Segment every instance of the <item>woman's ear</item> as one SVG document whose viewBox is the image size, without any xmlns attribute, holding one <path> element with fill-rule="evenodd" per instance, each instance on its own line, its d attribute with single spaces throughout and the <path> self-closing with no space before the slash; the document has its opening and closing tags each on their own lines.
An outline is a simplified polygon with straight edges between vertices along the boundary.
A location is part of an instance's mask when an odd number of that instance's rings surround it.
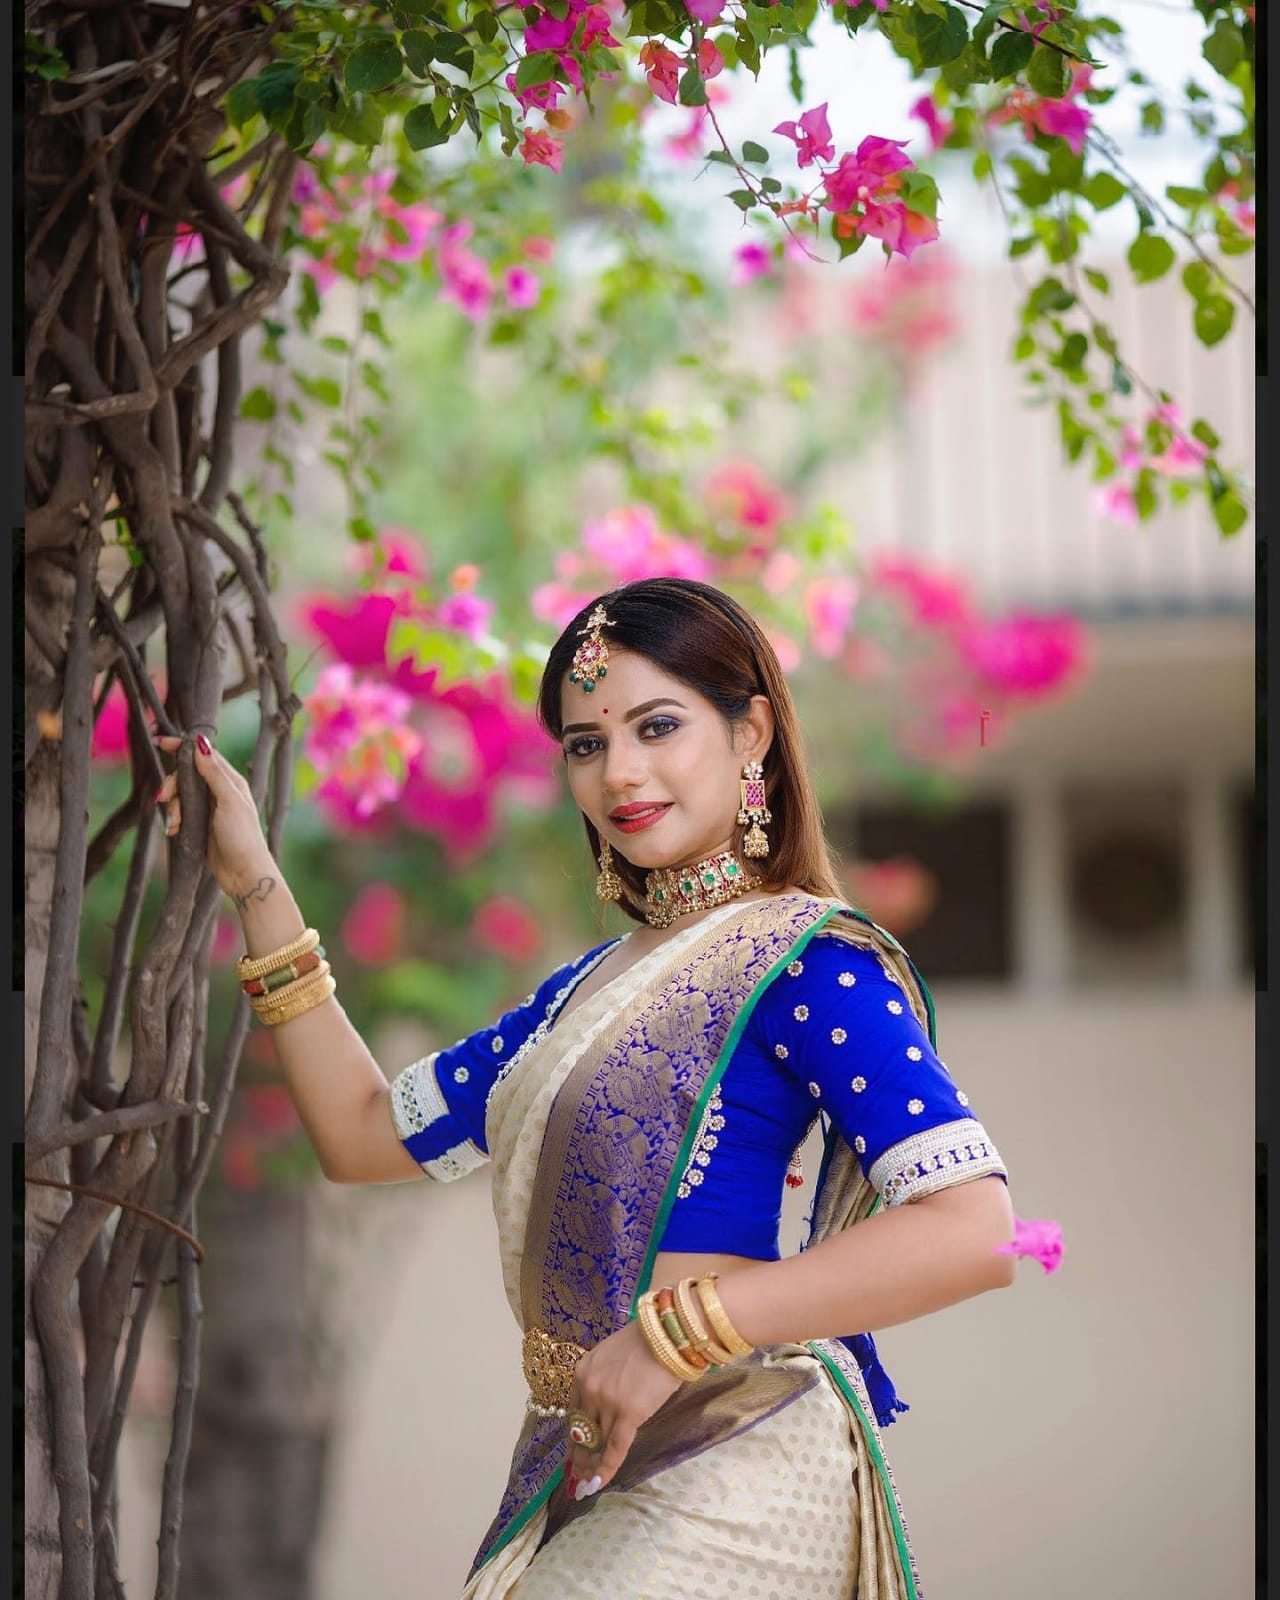
<svg viewBox="0 0 1280 1600">
<path fill-rule="evenodd" d="M 763 762 L 773 742 L 775 723 L 772 705 L 765 695 L 754 695 L 751 700 L 747 715 L 740 729 L 739 747 L 744 761 L 750 760 Z"/>
</svg>

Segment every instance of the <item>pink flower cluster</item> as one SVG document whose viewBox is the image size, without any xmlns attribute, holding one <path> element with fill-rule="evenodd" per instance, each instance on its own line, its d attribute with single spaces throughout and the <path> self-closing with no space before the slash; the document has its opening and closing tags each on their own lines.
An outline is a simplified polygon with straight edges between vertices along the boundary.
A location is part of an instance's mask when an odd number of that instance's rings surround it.
<svg viewBox="0 0 1280 1600">
<path fill-rule="evenodd" d="M 1037 133 L 1062 138 L 1075 155 L 1081 154 L 1093 114 L 1077 99 L 1091 87 L 1091 69 L 1083 64 L 1073 67 L 1071 87 L 1063 97 L 1056 99 L 1042 97 L 1027 89 L 1015 88 L 1008 96 L 1004 104 L 988 116 L 988 123 L 997 124 L 1018 121 L 1022 123 L 1026 138 L 1032 140 Z"/>
<path fill-rule="evenodd" d="M 641 49 L 640 62 L 652 91 L 659 98 L 673 105 L 677 103 L 679 81 L 686 71 L 693 67 L 704 82 L 711 81 L 723 71 L 725 64 L 723 55 L 713 40 L 703 37 L 700 42 L 696 54 L 680 55 L 655 39 L 648 39 Z"/>
<path fill-rule="evenodd" d="M 972 757 L 982 739 L 990 747 L 1004 739 L 1014 708 L 1066 692 L 1087 668 L 1086 632 L 1079 619 L 1068 613 L 1035 613 L 1019 608 L 1002 617 L 984 618 L 973 604 L 963 580 L 899 554 L 879 552 L 871 560 L 866 577 L 866 594 L 892 598 L 928 649 L 899 673 L 908 709 L 894 724 L 899 746 L 919 760 L 936 761 Z M 846 661 L 856 676 L 878 675 L 878 663 Z"/>
<path fill-rule="evenodd" d="M 541 585 L 532 592 L 531 604 L 534 615 L 562 629 L 589 599 L 604 589 L 654 576 L 678 576 L 705 581 L 712 577 L 712 565 L 708 557 L 689 541 L 663 531 L 652 507 L 642 504 L 619 506 L 586 523 L 581 534 L 581 551 L 561 551 L 555 559 L 556 581 Z"/>
<path fill-rule="evenodd" d="M 825 102 L 803 113 L 797 121 L 785 121 L 772 130 L 795 143 L 798 167 L 819 166 L 826 208 L 835 214 L 837 231 L 843 237 L 873 237 L 881 240 L 887 251 L 909 257 L 918 247 L 939 237 L 935 218 L 911 208 L 901 194 L 903 174 L 915 167 L 904 151 L 905 142 L 870 135 L 862 140 L 856 151 L 843 154 L 833 167 L 822 165 L 835 159 L 835 148 Z M 809 211 L 813 195 L 786 209 Z"/>
<path fill-rule="evenodd" d="M 1148 413 L 1144 429 L 1130 424 L 1123 429 L 1119 467 L 1132 478 L 1119 477 L 1098 486 L 1091 497 L 1091 506 L 1095 514 L 1123 526 L 1137 526 L 1139 519 L 1136 491 L 1137 476 L 1144 470 L 1151 470 L 1166 478 L 1183 479 L 1198 476 L 1208 455 L 1208 449 L 1185 429 L 1185 414 L 1176 402 L 1165 402 Z"/>
<path fill-rule="evenodd" d="M 535 109 L 544 113 L 548 128 L 562 129 L 572 123 L 572 116 L 559 108 L 559 101 L 568 90 L 580 95 L 584 89 L 583 62 L 596 44 L 606 48 L 620 48 L 620 42 L 613 34 L 610 7 L 595 0 L 569 0 L 565 16 L 558 17 L 532 0 L 520 0 L 525 19 L 524 44 L 525 56 L 548 51 L 558 58 L 555 78 L 527 88 L 519 87 L 516 73 L 508 74 L 504 83 L 526 116 Z M 542 164 L 559 173 L 563 162 L 564 146 L 546 130 L 525 129 L 519 152 L 526 165 Z M 614 74 L 600 73 L 606 79 Z"/>
<path fill-rule="evenodd" d="M 308 731 L 325 775 L 315 794 L 333 822 L 359 832 L 379 827 L 390 821 L 438 837 L 452 861 L 472 860 L 492 840 L 502 808 L 515 804 L 542 809 L 554 803 L 557 791 L 553 752 L 533 717 L 515 703 L 503 675 L 439 687 L 436 667 L 418 668 L 410 657 L 388 661 L 390 628 L 401 617 L 478 638 L 490 630 L 491 604 L 473 591 L 479 571 L 470 563 L 454 570 L 446 594 L 430 605 L 417 592 L 427 575 L 422 551 L 401 531 L 387 538 L 389 561 L 379 575 L 380 589 L 356 596 L 309 594 L 297 603 L 302 628 L 325 643 L 336 661 L 321 674 L 318 728 Z"/>
<path fill-rule="evenodd" d="M 1063 1253 L 1063 1239 L 1060 1224 L 1050 1219 L 1023 1219 L 1016 1216 L 1014 1239 L 996 1247 L 995 1253 L 1029 1258 L 1038 1261 L 1047 1275 L 1057 1270 L 1061 1264 Z"/>
<path fill-rule="evenodd" d="M 361 279 L 378 273 L 385 263 L 408 264 L 422 260 L 431 250 L 441 281 L 440 298 L 456 306 L 471 322 L 483 322 L 499 292 L 510 311 L 530 310 L 541 298 L 541 280 L 523 261 L 497 271 L 469 246 L 474 226 L 467 220 L 445 225 L 444 214 L 423 203 L 403 205 L 392 197 L 393 174 L 383 172 L 358 179 L 352 174 L 340 175 L 332 189 L 322 187 L 311 170 L 303 167 L 294 182 L 298 232 L 312 247 L 301 265 L 323 293 L 338 279 L 341 229 L 359 228 L 363 235 L 367 219 L 375 223 L 357 248 L 354 271 Z M 546 240 L 525 240 L 525 258 L 547 260 Z"/>
<path fill-rule="evenodd" d="M 957 271 L 953 259 L 940 248 L 915 259 L 887 262 L 881 272 L 864 276 L 851 290 L 848 303 L 853 325 L 864 338 L 882 346 L 910 377 L 925 357 L 954 336 L 960 323 L 955 294 Z"/>
</svg>

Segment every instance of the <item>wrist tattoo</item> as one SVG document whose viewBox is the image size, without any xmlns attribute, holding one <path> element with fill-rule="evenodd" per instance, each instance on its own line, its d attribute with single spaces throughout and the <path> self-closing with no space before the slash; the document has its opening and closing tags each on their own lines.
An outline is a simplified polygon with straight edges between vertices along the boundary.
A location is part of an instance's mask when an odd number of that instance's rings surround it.
<svg viewBox="0 0 1280 1600">
<path fill-rule="evenodd" d="M 264 902 L 276 885 L 276 880 L 269 876 L 262 876 L 254 886 L 242 894 L 234 894 L 232 898 L 236 906 L 242 910 L 252 901 Z"/>
</svg>

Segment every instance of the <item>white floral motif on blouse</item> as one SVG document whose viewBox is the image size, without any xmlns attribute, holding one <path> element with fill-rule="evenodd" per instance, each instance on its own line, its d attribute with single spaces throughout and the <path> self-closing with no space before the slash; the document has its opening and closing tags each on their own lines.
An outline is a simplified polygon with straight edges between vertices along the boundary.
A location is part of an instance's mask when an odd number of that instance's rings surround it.
<svg viewBox="0 0 1280 1600">
<path fill-rule="evenodd" d="M 902 1003 L 894 999 L 891 999 L 886 1002 L 886 1007 L 892 1014 L 897 1015 L 902 1013 L 903 1009 Z"/>
<path fill-rule="evenodd" d="M 718 1085 L 709 1101 L 696 1137 L 690 1162 L 683 1178 L 677 1188 L 677 1199 L 687 1198 L 694 1187 L 702 1183 L 705 1169 L 710 1166 L 711 1152 L 718 1146 L 718 1135 L 725 1125 L 721 1093 Z"/>
<path fill-rule="evenodd" d="M 925 1110 L 924 1102 L 918 1098 L 913 1098 L 908 1102 L 907 1109 L 910 1115 L 919 1115 Z"/>
<path fill-rule="evenodd" d="M 789 976 L 796 977 L 801 975 L 803 971 L 803 963 L 799 958 L 789 963 L 786 969 Z"/>
<path fill-rule="evenodd" d="M 774 1045 L 774 1052 L 776 1057 L 781 1060 L 787 1060 L 789 1053 L 787 1047 L 783 1044 L 779 1043 Z"/>
<path fill-rule="evenodd" d="M 907 1047 L 906 1054 L 909 1060 L 918 1061 L 922 1058 L 922 1052 L 919 1047 L 913 1046 Z"/>
<path fill-rule="evenodd" d="M 616 946 L 616 942 L 605 947 L 584 967 L 575 972 L 558 991 L 548 1004 L 543 1018 L 496 1075 L 486 1098 L 486 1109 L 497 1085 L 505 1080 L 548 1033 L 555 1018 L 570 994 Z M 580 968 L 583 958 L 579 957 L 571 964 L 571 968 Z"/>
<path fill-rule="evenodd" d="M 802 1004 L 795 1007 L 793 1013 L 794 1020 L 803 1021 L 808 1020 L 809 1012 L 807 1005 Z"/>
<path fill-rule="evenodd" d="M 840 1027 L 832 1029 L 830 1037 L 832 1042 L 837 1045 L 844 1043 L 847 1038 L 846 1030 Z"/>
<path fill-rule="evenodd" d="M 850 987 L 856 984 L 856 975 L 849 971 L 844 971 L 838 976 L 838 981 L 841 986 Z"/>
<path fill-rule="evenodd" d="M 866 1087 L 866 1079 L 860 1075 L 854 1077 L 851 1083 L 851 1088 L 854 1093 L 860 1093 L 864 1091 Z"/>
</svg>

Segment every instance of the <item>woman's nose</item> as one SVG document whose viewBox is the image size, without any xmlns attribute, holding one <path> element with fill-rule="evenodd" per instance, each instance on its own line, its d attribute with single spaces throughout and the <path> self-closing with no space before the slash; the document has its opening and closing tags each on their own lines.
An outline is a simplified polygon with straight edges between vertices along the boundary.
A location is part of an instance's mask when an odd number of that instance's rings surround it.
<svg viewBox="0 0 1280 1600">
<path fill-rule="evenodd" d="M 647 773 L 643 753 L 622 741 L 616 741 L 607 749 L 603 777 L 603 785 L 607 793 L 623 793 L 644 783 Z"/>
</svg>

